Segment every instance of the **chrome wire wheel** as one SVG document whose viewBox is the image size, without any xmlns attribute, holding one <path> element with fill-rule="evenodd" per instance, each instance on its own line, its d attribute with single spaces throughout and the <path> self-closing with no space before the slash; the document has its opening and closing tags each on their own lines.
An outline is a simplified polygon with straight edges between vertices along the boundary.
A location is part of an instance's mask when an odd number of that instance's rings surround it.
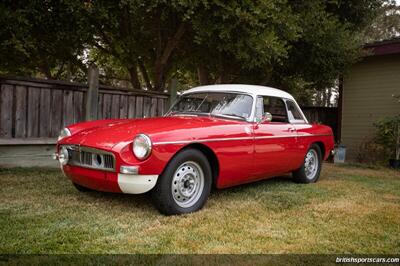
<svg viewBox="0 0 400 266">
<path fill-rule="evenodd" d="M 176 204 L 183 208 L 188 208 L 194 205 L 198 201 L 202 194 L 204 187 L 204 175 L 203 171 L 201 167 L 198 163 L 191 161 L 187 161 L 180 165 L 175 172 L 172 179 L 172 185 L 171 187 L 173 198 Z"/>
<path fill-rule="evenodd" d="M 310 149 L 306 155 L 305 160 L 304 166 L 305 170 L 305 174 L 308 179 L 313 180 L 316 175 L 318 171 L 319 164 L 317 151 L 313 149 Z"/>
</svg>

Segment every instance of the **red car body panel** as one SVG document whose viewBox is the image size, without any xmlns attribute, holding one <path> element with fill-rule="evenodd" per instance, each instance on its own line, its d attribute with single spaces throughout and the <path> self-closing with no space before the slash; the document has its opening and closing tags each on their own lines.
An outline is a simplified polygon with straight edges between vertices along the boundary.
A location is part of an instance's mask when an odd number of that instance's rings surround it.
<svg viewBox="0 0 400 266">
<path fill-rule="evenodd" d="M 305 154 L 312 143 L 319 143 L 324 151 L 323 158 L 327 158 L 334 145 L 332 130 L 328 127 L 321 125 L 278 123 L 268 122 L 261 124 L 243 121 L 206 116 L 172 116 L 159 118 L 102 120 L 79 123 L 68 127 L 72 135 L 61 140 L 57 145 L 79 145 L 108 151 L 114 154 L 116 172 L 108 172 L 67 165 L 63 167 L 63 171 L 73 182 L 96 190 L 112 192 L 121 192 L 117 178 L 121 164 L 139 166 L 139 175 L 160 175 L 173 156 L 180 150 L 189 145 L 197 144 L 206 146 L 214 153 L 218 161 L 218 175 L 216 179 L 216 188 L 222 188 L 232 186 L 278 175 L 298 169 L 303 163 Z M 132 151 L 132 143 L 135 136 L 143 132 L 150 137 L 153 145 L 150 157 L 143 161 L 137 160 Z"/>
<path fill-rule="evenodd" d="M 66 165 L 62 167 L 66 176 L 73 182 L 85 187 L 93 189 L 99 191 L 108 192 L 121 193 L 122 192 L 118 184 L 117 173 L 107 172 L 99 170 L 78 167 L 74 166 Z"/>
</svg>

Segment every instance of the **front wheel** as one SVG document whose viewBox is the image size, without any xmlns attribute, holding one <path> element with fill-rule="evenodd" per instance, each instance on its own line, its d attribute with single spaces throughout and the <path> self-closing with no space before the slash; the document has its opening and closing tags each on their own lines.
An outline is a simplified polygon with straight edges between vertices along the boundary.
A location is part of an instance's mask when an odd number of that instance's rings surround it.
<svg viewBox="0 0 400 266">
<path fill-rule="evenodd" d="M 202 208 L 206 202 L 211 189 L 212 179 L 211 169 L 208 161 L 205 155 L 197 149 L 186 149 L 177 154 L 169 163 L 163 173 L 158 179 L 156 186 L 152 191 L 152 196 L 154 204 L 161 213 L 168 215 L 180 214 L 194 212 Z"/>
<path fill-rule="evenodd" d="M 320 147 L 316 144 L 312 144 L 307 152 L 302 167 L 297 170 L 293 172 L 293 176 L 296 182 L 301 183 L 313 183 L 317 181 L 320 175 L 322 163 L 322 158 L 321 151 Z"/>
</svg>

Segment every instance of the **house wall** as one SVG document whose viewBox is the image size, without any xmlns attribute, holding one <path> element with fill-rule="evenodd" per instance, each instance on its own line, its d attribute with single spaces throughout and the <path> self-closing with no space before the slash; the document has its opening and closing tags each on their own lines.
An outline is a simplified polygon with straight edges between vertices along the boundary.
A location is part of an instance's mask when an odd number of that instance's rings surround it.
<svg viewBox="0 0 400 266">
<path fill-rule="evenodd" d="M 351 160 L 356 159 L 359 151 L 360 144 L 371 139 L 373 137 L 375 129 L 373 123 L 382 118 L 400 113 L 400 103 L 391 95 L 400 95 L 400 54 L 390 55 L 368 57 L 353 66 L 348 74 L 344 77 L 343 84 L 343 97 L 341 138 L 342 142 L 347 148 L 347 153 L 346 157 Z"/>
</svg>

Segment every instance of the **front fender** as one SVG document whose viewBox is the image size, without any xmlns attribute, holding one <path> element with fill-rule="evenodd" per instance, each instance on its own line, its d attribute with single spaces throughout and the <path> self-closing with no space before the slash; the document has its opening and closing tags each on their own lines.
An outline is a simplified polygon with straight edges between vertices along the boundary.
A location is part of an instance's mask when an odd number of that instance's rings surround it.
<svg viewBox="0 0 400 266">
<path fill-rule="evenodd" d="M 149 157 L 142 161 L 137 159 L 134 155 L 132 149 L 132 143 L 128 143 L 121 149 L 119 153 L 119 157 L 116 163 L 117 170 L 118 172 L 121 165 L 130 165 L 139 166 L 139 174 L 148 175 L 160 175 L 163 171 L 168 163 L 177 152 L 182 149 L 186 145 L 182 144 L 170 144 L 154 145 L 151 153 Z"/>
</svg>

